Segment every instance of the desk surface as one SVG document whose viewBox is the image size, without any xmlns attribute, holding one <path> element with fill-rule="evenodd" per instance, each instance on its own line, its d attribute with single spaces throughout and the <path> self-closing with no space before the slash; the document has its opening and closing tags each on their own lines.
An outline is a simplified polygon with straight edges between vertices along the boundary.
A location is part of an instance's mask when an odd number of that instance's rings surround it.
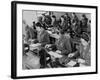
<svg viewBox="0 0 100 80">
<path fill-rule="evenodd" d="M 61 58 L 63 56 L 61 55 L 56 52 L 51 51 L 47 53 L 50 54 L 50 55 L 55 57 L 56 58 Z"/>
<path fill-rule="evenodd" d="M 42 44 L 38 43 L 36 44 L 31 44 L 30 46 L 30 50 L 38 49 L 41 45 Z"/>
</svg>

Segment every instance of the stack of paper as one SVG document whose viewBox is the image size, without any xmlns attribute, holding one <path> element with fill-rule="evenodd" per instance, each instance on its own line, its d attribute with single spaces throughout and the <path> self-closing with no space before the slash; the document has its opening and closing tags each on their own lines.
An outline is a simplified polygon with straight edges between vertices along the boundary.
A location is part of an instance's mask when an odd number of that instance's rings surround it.
<svg viewBox="0 0 100 80">
<path fill-rule="evenodd" d="M 57 34 L 51 34 L 51 37 L 53 37 L 57 39 L 59 39 L 60 36 Z"/>
<path fill-rule="evenodd" d="M 30 46 L 30 50 L 36 49 L 42 44 L 38 43 L 36 44 L 31 44 Z"/>
<path fill-rule="evenodd" d="M 61 53 L 61 51 L 60 50 L 56 50 L 56 53 Z"/>
<path fill-rule="evenodd" d="M 50 31 L 46 31 L 50 34 L 52 34 L 52 32 Z"/>
<path fill-rule="evenodd" d="M 67 66 L 72 67 L 77 63 L 75 61 L 71 60 L 70 62 L 66 64 Z"/>
<path fill-rule="evenodd" d="M 78 59 L 78 63 L 83 63 L 81 64 L 85 63 L 85 60 L 80 58 Z"/>
<path fill-rule="evenodd" d="M 50 55 L 55 57 L 56 58 L 61 58 L 63 56 L 55 52 L 51 51 L 49 52 L 47 53 L 50 54 Z"/>
</svg>

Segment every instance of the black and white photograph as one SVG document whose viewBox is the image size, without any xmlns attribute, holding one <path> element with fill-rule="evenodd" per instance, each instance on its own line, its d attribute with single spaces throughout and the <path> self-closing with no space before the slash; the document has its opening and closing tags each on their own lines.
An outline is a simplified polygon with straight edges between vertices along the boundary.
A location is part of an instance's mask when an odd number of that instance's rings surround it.
<svg viewBox="0 0 100 80">
<path fill-rule="evenodd" d="M 95 6 L 77 5 L 57 4 L 42 3 L 22 2 L 13 2 L 12 5 L 12 33 L 12 39 L 13 43 L 12 48 L 12 77 L 15 78 L 43 77 L 52 76 L 77 75 L 84 74 L 93 74 L 97 73 L 97 22 L 97 7 Z"/>
<path fill-rule="evenodd" d="M 32 69 L 56 68 L 60 68 L 79 67 L 84 67 L 91 66 L 91 27 L 91 14 L 89 13 L 84 13 L 68 12 L 42 11 L 38 11 L 40 10 L 35 11 L 23 10 L 23 15 L 22 13 L 23 19 L 22 23 L 23 22 L 22 28 L 23 32 L 22 31 L 23 41 L 23 55 L 22 68 L 25 69 L 31 70 Z"/>
</svg>

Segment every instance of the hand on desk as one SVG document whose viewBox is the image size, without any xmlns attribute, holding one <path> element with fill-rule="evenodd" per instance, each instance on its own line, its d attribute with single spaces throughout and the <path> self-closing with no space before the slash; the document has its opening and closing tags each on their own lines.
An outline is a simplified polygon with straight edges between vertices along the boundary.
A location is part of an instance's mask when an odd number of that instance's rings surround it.
<svg viewBox="0 0 100 80">
<path fill-rule="evenodd" d="M 67 56 L 70 58 L 71 58 L 76 54 L 72 53 L 71 53 Z"/>
<path fill-rule="evenodd" d="M 61 51 L 60 50 L 56 50 L 56 53 L 61 54 Z"/>
<path fill-rule="evenodd" d="M 47 44 L 46 43 L 45 48 L 47 48 L 51 47 L 51 44 Z"/>
</svg>

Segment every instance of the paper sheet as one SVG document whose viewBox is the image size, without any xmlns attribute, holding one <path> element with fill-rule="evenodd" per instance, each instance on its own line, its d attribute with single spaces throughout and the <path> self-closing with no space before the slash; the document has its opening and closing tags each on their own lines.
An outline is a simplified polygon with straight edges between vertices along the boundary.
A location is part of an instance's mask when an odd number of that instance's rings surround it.
<svg viewBox="0 0 100 80">
<path fill-rule="evenodd" d="M 30 46 L 30 50 L 36 49 L 42 44 L 38 43 L 36 44 L 31 44 Z"/>
<path fill-rule="evenodd" d="M 77 63 L 75 61 L 71 60 L 67 65 L 71 67 L 72 67 Z"/>
<path fill-rule="evenodd" d="M 52 34 L 52 32 L 50 31 L 46 31 L 50 34 Z"/>
<path fill-rule="evenodd" d="M 50 55 L 55 57 L 56 58 L 61 58 L 63 56 L 55 52 L 51 51 L 47 53 L 51 54 Z"/>
<path fill-rule="evenodd" d="M 79 63 L 85 63 L 85 60 L 80 58 L 78 60 Z"/>
</svg>

